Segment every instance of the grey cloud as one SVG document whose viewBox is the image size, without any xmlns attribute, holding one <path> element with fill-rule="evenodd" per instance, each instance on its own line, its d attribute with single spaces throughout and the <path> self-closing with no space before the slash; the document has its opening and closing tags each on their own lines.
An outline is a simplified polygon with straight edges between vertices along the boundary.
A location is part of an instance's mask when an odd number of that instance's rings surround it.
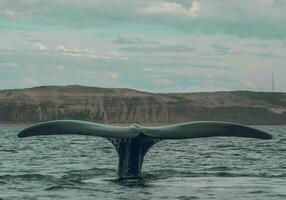
<svg viewBox="0 0 286 200">
<path fill-rule="evenodd" d="M 218 33 L 232 35 L 244 38 L 286 39 L 286 26 L 283 26 L 286 19 L 286 2 L 279 0 L 272 1 L 264 0 L 255 0 L 251 1 L 247 0 L 234 1 L 224 0 L 217 1 L 209 0 L 200 1 L 200 15 L 194 18 L 186 15 L 174 15 L 169 16 L 163 13 L 154 14 L 141 12 L 142 8 L 146 8 L 165 1 L 153 1 L 149 0 L 143 1 L 119 0 L 121 1 L 85 0 L 81 1 L 69 0 L 44 0 L 40 1 L 32 0 L 2 0 L 0 3 L 0 15 L 11 23 L 15 23 L 15 26 L 23 27 L 23 22 L 35 24 L 33 26 L 60 26 L 72 28 L 100 28 L 102 29 L 126 26 L 130 27 L 139 25 L 144 26 L 153 25 L 158 27 L 162 26 L 175 28 L 179 31 L 187 33 L 210 34 Z M 168 1 L 165 2 L 173 3 L 175 2 L 183 8 L 189 8 L 191 5 L 191 1 Z"/>
<path fill-rule="evenodd" d="M 151 52 L 149 53 L 156 52 L 162 52 L 160 53 L 169 52 L 186 52 L 184 53 L 190 52 L 194 52 L 196 48 L 191 46 L 179 44 L 171 44 L 169 45 L 165 45 L 147 46 L 131 46 L 123 47 L 119 48 L 123 51 L 136 52 Z"/>
<path fill-rule="evenodd" d="M 145 43 L 145 41 L 139 37 L 130 37 L 120 36 L 116 38 L 113 42 L 117 44 L 141 44 Z"/>
<path fill-rule="evenodd" d="M 231 48 L 224 46 L 216 44 L 212 45 L 213 48 L 219 53 L 220 53 L 224 54 L 228 52 Z"/>
</svg>

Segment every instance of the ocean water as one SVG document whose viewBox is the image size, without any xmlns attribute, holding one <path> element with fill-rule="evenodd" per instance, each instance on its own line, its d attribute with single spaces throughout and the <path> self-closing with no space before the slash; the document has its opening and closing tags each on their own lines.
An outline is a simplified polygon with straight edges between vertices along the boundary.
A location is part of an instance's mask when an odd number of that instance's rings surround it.
<svg viewBox="0 0 286 200">
<path fill-rule="evenodd" d="M 69 199 L 73 200 L 104 199 L 178 199 L 182 200 L 193 199 L 228 199 L 237 200 L 241 199 L 262 200 L 286 199 L 286 126 L 254 126 L 257 128 L 268 132 L 275 137 L 271 140 L 261 140 L 241 138 L 206 138 L 190 140 L 171 140 L 159 142 L 150 149 L 145 157 L 141 179 L 118 180 L 116 176 L 116 170 L 118 158 L 116 153 L 111 144 L 104 139 L 88 136 L 54 136 L 26 138 L 22 139 L 16 137 L 17 133 L 26 126 L 20 125 L 0 125 L 0 200 Z"/>
</svg>

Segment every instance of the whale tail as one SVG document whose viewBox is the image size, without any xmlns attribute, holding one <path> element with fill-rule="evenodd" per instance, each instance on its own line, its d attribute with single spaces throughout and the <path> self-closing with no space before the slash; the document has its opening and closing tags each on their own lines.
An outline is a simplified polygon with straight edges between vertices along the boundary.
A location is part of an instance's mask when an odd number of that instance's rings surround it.
<svg viewBox="0 0 286 200">
<path fill-rule="evenodd" d="M 142 126 L 137 124 L 124 126 L 113 126 L 75 120 L 56 120 L 41 123 L 34 125 L 23 130 L 18 134 L 18 137 L 26 137 L 44 135 L 56 135 L 69 134 L 84 135 L 97 136 L 105 138 L 113 144 L 119 155 L 119 161 L 117 173 L 120 178 L 136 177 L 140 175 L 144 156 L 151 146 L 162 140 L 171 139 L 191 139 L 207 137 L 216 137 L 220 136 L 233 137 L 240 137 L 264 139 L 272 139 L 271 135 L 265 132 L 246 126 L 238 124 L 223 122 L 193 122 L 162 126 Z"/>
</svg>

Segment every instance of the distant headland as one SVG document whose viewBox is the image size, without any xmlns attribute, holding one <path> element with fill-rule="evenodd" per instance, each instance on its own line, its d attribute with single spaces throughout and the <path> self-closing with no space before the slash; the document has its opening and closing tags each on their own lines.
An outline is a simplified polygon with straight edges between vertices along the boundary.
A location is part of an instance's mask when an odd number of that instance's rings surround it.
<svg viewBox="0 0 286 200">
<path fill-rule="evenodd" d="M 286 124 L 286 93 L 253 92 L 247 91 L 219 92 L 178 93 L 153 93 L 138 91 L 131 89 L 87 87 L 75 85 L 69 86 L 43 86 L 25 89 L 0 90 L 0 123 L 31 123 L 50 120 L 61 119 L 73 119 L 104 123 L 115 124 L 140 123 L 143 124 L 165 124 L 192 121 L 210 120 L 211 121 L 226 121 L 247 124 Z"/>
</svg>

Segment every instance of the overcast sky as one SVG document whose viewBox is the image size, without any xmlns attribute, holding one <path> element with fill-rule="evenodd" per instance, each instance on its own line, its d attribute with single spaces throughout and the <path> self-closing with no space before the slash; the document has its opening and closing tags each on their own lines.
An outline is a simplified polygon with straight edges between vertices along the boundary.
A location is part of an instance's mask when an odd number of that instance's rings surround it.
<svg viewBox="0 0 286 200">
<path fill-rule="evenodd" d="M 275 74 L 276 90 L 286 92 L 286 0 L 158 0 L 146 0 L 142 1 L 124 0 L 0 0 L 0 89 L 20 88 L 44 85 L 68 85 L 75 84 L 104 87 L 126 87 L 155 92 L 184 92 L 230 90 L 240 90 L 271 91 L 271 74 Z"/>
</svg>

